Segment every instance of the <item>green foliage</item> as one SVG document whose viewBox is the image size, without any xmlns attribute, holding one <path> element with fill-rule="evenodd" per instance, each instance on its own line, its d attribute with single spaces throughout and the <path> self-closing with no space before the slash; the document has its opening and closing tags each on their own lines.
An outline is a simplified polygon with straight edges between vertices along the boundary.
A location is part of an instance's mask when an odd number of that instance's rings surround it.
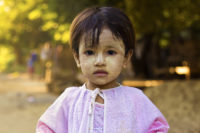
<svg viewBox="0 0 200 133">
<path fill-rule="evenodd" d="M 53 42 L 53 44 L 67 44 L 69 39 L 69 26 L 73 19 L 79 12 L 87 7 L 96 5 L 105 6 L 112 6 L 120 8 L 126 12 L 131 19 L 133 23 L 136 30 L 137 36 L 143 36 L 144 34 L 153 33 L 159 35 L 160 38 L 163 38 L 162 34 L 169 33 L 170 37 L 165 37 L 164 35 L 164 41 L 161 39 L 160 43 L 163 46 L 167 45 L 166 41 L 167 41 L 175 34 L 183 34 L 185 30 L 190 32 L 188 33 L 193 33 L 197 38 L 199 37 L 200 25 L 199 21 L 200 21 L 200 0 L 183 0 L 179 1 L 175 0 L 110 0 L 81 0 L 77 1 L 71 0 L 6 0 L 0 0 L 0 45 L 9 45 L 14 48 L 14 51 L 16 55 L 16 61 L 20 62 L 20 58 L 24 58 L 28 54 L 31 49 L 40 47 L 40 45 L 47 41 L 49 42 Z"/>
<path fill-rule="evenodd" d="M 9 47 L 1 46 L 0 47 L 0 72 L 4 71 L 8 66 L 10 63 L 14 62 L 15 56 L 13 53 L 13 49 Z"/>
<path fill-rule="evenodd" d="M 171 32 L 179 32 L 183 30 L 191 27 L 195 22 L 200 20 L 200 9 L 199 11 L 200 2 L 197 0 L 184 0 L 180 1 L 174 0 L 144 0 L 136 0 L 128 1 L 130 0 L 125 0 L 126 2 L 126 10 L 129 15 L 131 18 L 137 30 L 137 32 L 144 34 L 145 33 L 159 32 L 163 30 L 168 30 Z"/>
</svg>

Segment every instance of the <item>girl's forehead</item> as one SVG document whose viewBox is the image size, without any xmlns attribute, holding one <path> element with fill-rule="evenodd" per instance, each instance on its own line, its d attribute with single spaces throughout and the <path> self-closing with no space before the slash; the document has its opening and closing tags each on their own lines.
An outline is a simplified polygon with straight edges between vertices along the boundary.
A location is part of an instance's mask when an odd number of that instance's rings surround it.
<svg viewBox="0 0 200 133">
<path fill-rule="evenodd" d="M 119 47 L 120 49 L 120 47 L 124 49 L 125 47 L 123 42 L 121 38 L 118 38 L 115 36 L 113 34 L 109 29 L 105 28 L 104 28 L 101 33 L 99 37 L 99 41 L 98 44 L 93 45 L 95 46 L 92 46 L 91 41 L 86 39 L 88 37 L 86 37 L 87 35 L 85 34 L 80 41 L 80 45 L 81 45 L 86 48 L 97 47 L 117 47 L 115 48 Z"/>
</svg>

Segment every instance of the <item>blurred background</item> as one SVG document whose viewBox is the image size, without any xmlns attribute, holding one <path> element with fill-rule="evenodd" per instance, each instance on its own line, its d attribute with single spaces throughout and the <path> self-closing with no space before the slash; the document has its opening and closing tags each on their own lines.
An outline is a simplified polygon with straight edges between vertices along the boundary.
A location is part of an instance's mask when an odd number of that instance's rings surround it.
<svg viewBox="0 0 200 133">
<path fill-rule="evenodd" d="M 65 88 L 74 85 L 78 86 L 84 83 L 84 78 L 81 73 L 76 67 L 69 45 L 69 28 L 73 19 L 79 12 L 88 7 L 96 5 L 101 6 L 112 6 L 117 7 L 124 11 L 130 18 L 134 26 L 136 34 L 136 46 L 135 53 L 128 67 L 123 71 L 118 80 L 122 84 L 136 87 L 142 89 L 147 96 L 151 99 L 166 117 L 171 127 L 169 133 L 200 133 L 200 30 L 200 0 L 182 0 L 180 1 L 174 0 L 81 0 L 77 1 L 71 0 L 0 0 L 0 133 L 34 133 L 37 121 L 40 116 Z"/>
</svg>

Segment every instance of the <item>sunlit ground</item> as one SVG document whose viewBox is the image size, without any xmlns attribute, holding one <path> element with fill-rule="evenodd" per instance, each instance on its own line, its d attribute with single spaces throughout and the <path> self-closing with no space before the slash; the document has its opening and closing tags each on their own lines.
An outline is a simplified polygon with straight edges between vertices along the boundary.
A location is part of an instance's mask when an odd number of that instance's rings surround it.
<svg viewBox="0 0 200 133">
<path fill-rule="evenodd" d="M 26 74 L 13 73 L 8 75 L 4 75 L 0 74 L 0 128 L 0 133 L 33 133 L 35 132 L 35 128 L 37 121 L 40 116 L 53 101 L 55 100 L 56 96 L 48 93 L 47 92 L 44 82 L 36 79 L 32 80 L 30 80 Z"/>
<path fill-rule="evenodd" d="M 200 125 L 199 127 L 200 119 L 200 80 L 184 80 L 182 81 L 178 80 L 174 80 L 172 81 L 168 81 L 159 86 L 155 87 L 149 88 L 144 91 L 150 98 L 158 107 L 165 116 L 167 119 L 171 127 L 169 133 L 199 133 L 200 131 Z"/>
</svg>

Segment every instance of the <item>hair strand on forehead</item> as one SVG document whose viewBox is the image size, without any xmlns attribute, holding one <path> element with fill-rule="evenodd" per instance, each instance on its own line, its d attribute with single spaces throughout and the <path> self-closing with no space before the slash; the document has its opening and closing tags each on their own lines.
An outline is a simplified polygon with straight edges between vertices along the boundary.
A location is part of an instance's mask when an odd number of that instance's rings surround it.
<svg viewBox="0 0 200 133">
<path fill-rule="evenodd" d="M 93 7 L 83 10 L 74 20 L 70 28 L 70 33 L 71 31 L 70 38 L 70 45 L 72 48 L 74 52 L 78 53 L 80 40 L 84 38 L 85 44 L 85 45 L 93 47 L 97 46 L 99 43 L 99 37 L 104 27 L 110 30 L 114 37 L 123 41 L 125 48 L 125 54 L 127 54 L 129 50 L 134 50 L 135 40 L 135 35 L 131 22 L 127 16 L 120 10 L 116 8 L 112 7 Z"/>
</svg>

